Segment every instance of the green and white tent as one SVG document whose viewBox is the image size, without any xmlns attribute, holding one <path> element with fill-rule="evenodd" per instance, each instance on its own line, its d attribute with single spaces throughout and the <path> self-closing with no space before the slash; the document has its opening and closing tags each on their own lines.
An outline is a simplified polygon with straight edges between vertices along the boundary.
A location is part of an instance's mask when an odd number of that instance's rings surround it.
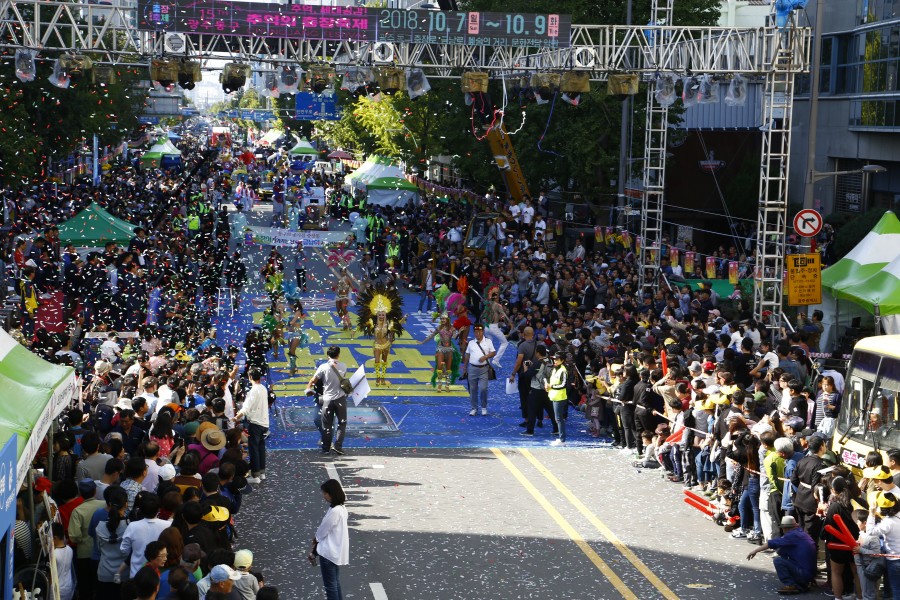
<svg viewBox="0 0 900 600">
<path fill-rule="evenodd" d="M 141 160 L 143 166 L 150 168 L 155 168 L 159 167 L 164 157 L 180 157 L 182 153 L 168 138 L 160 138 L 149 150 L 142 155 Z"/>
<path fill-rule="evenodd" d="M 407 204 L 409 200 L 419 201 L 419 189 L 407 180 L 401 168 L 389 158 L 374 155 L 369 157 L 363 165 L 345 178 L 345 186 L 366 192 L 368 204 L 382 206 L 402 206 Z"/>
<path fill-rule="evenodd" d="M 3 392 L 3 401 L 0 405 L 0 447 L 18 433 L 17 460 L 17 490 L 27 477 L 29 467 L 50 427 L 51 421 L 64 411 L 77 391 L 74 372 L 72 368 L 52 364 L 42 359 L 17 342 L 4 330 L 0 329 L 0 388 Z"/>
<path fill-rule="evenodd" d="M 821 345 L 822 349 L 829 349 L 845 327 L 850 325 L 855 317 L 871 323 L 874 307 L 878 305 L 882 316 L 898 315 L 882 321 L 886 328 L 896 322 L 900 326 L 900 280 L 897 286 L 893 285 L 894 273 L 900 273 L 900 222 L 894 212 L 887 211 L 870 232 L 843 258 L 822 271 L 823 304 L 815 308 L 823 310 L 825 330 Z M 885 311 L 895 306 L 897 310 L 893 313 Z"/>
<path fill-rule="evenodd" d="M 310 142 L 304 138 L 302 138 L 289 150 L 289 154 L 293 157 L 300 156 L 309 156 L 312 161 L 318 156 L 318 150 L 310 144 Z"/>
</svg>

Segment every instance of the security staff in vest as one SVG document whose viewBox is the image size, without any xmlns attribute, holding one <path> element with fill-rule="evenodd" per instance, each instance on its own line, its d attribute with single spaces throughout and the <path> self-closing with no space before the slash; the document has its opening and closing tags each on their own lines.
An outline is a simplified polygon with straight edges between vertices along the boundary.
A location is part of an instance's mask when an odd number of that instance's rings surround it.
<svg viewBox="0 0 900 600">
<path fill-rule="evenodd" d="M 548 392 L 549 398 L 552 403 L 559 431 L 559 438 L 552 441 L 551 445 L 556 446 L 565 445 L 566 439 L 566 422 L 568 409 L 567 390 L 567 371 L 565 366 L 566 354 L 561 352 L 555 354 L 553 358 L 553 367 L 550 376 L 545 385 L 545 390 Z"/>
</svg>

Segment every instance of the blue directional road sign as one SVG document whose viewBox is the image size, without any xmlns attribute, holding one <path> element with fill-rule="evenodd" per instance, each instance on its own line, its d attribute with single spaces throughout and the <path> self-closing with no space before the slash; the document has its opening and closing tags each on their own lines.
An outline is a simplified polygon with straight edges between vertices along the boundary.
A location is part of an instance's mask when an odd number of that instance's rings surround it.
<svg viewBox="0 0 900 600">
<path fill-rule="evenodd" d="M 340 110 L 336 101 L 336 95 L 332 94 L 317 94 L 310 92 L 301 92 L 296 94 L 296 113 L 294 118 L 298 120 L 340 120 Z"/>
</svg>

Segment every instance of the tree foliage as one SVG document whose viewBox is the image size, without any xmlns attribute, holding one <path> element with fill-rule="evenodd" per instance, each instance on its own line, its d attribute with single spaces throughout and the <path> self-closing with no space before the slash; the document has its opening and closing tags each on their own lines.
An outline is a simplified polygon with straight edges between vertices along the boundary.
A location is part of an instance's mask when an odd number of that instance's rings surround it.
<svg viewBox="0 0 900 600">
<path fill-rule="evenodd" d="M 110 85 L 95 85 L 84 79 L 75 81 L 66 89 L 57 88 L 48 81 L 53 65 L 49 62 L 38 62 L 36 80 L 24 84 L 16 78 L 12 61 L 5 61 L 0 64 L 0 138 L 0 184 L 12 186 L 22 185 L 43 175 L 48 156 L 52 154 L 54 160 L 62 160 L 97 134 L 101 145 L 116 145 L 138 124 L 138 117 L 144 105 L 145 93 L 133 87 L 142 76 L 137 68 L 122 64 L 116 69 L 117 83 Z"/>
</svg>

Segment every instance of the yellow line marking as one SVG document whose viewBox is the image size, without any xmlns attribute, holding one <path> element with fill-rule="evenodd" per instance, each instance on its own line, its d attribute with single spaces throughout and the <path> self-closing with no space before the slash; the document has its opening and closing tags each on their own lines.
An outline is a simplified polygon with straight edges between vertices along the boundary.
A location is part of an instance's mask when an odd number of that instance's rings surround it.
<svg viewBox="0 0 900 600">
<path fill-rule="evenodd" d="M 492 452 L 509 471 L 555 521 L 596 567 L 626 600 L 637 600 L 637 596 L 632 592 L 622 580 L 575 529 L 556 509 L 546 498 L 510 460 L 498 448 L 491 448 Z"/>
<path fill-rule="evenodd" d="M 678 596 L 626 545 L 551 472 L 528 450 L 524 448 L 517 449 L 558 491 L 564 495 L 569 502 L 601 532 L 604 536 L 667 600 L 679 600 Z"/>
</svg>

